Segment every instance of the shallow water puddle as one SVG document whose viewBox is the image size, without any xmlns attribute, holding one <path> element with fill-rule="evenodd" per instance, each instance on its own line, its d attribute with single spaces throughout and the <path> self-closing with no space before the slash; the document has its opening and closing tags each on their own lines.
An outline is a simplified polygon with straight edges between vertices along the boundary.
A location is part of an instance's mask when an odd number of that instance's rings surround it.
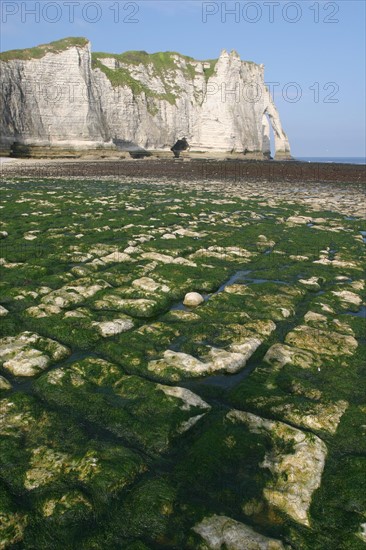
<svg viewBox="0 0 366 550">
<path fill-rule="evenodd" d="M 359 310 L 359 311 L 356 312 L 349 310 L 344 313 L 347 315 L 358 317 L 366 319 L 366 305 L 362 305 Z"/>
</svg>

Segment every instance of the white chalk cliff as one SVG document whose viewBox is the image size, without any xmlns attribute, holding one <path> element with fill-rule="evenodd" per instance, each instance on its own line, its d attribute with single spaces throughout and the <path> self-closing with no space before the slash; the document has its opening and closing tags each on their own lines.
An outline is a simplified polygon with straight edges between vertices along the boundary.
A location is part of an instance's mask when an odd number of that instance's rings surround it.
<svg viewBox="0 0 366 550">
<path fill-rule="evenodd" d="M 218 60 L 200 61 L 175 53 L 148 54 L 144 52 L 127 52 L 123 54 L 91 54 L 90 43 L 84 39 L 73 38 L 26 50 L 16 50 L 0 54 L 1 98 L 0 147 L 7 147 L 15 141 L 25 144 L 77 148 L 113 147 L 114 143 L 123 148 L 169 149 L 176 140 L 185 136 L 193 149 L 198 151 L 253 152 L 270 156 L 270 123 L 274 131 L 276 158 L 290 158 L 289 142 L 282 128 L 278 113 L 270 94 L 264 83 L 264 66 L 241 60 L 237 53 L 222 51 Z"/>
</svg>

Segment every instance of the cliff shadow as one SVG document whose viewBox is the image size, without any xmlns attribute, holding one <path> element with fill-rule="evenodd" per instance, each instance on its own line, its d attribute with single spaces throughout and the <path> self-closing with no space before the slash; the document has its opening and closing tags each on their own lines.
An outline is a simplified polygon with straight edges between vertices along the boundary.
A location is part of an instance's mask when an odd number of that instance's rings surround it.
<svg viewBox="0 0 366 550">
<path fill-rule="evenodd" d="M 151 156 L 151 153 L 144 148 L 133 142 L 128 140 L 122 140 L 114 137 L 113 142 L 116 146 L 117 150 L 129 153 L 132 158 L 142 158 Z"/>
</svg>

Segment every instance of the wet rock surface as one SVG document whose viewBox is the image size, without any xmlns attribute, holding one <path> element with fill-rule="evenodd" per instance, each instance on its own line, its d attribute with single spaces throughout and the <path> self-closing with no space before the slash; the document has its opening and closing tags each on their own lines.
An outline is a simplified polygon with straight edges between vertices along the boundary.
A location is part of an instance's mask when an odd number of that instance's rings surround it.
<svg viewBox="0 0 366 550">
<path fill-rule="evenodd" d="M 327 448 L 323 441 L 316 436 L 307 434 L 284 423 L 271 421 L 243 411 L 232 411 L 226 416 L 231 422 L 244 422 L 254 433 L 263 431 L 267 432 L 274 441 L 272 450 L 266 454 L 260 467 L 269 469 L 274 478 L 268 482 L 263 491 L 263 495 L 268 504 L 282 511 L 299 523 L 309 525 L 308 513 L 313 492 L 320 486 L 322 472 L 324 467 Z M 289 452 L 284 451 L 287 443 Z"/>
<path fill-rule="evenodd" d="M 186 181 L 115 179 L 10 179 L 2 184 L 2 231 L 7 233 L 1 250 L 0 403 L 0 537 L 2 548 L 182 548 L 283 549 L 364 548 L 365 541 L 366 402 L 364 392 L 365 318 L 364 249 L 360 188 L 314 184 L 295 187 L 282 183 L 277 187 L 210 179 L 210 188 L 194 179 L 195 163 L 191 161 L 192 176 Z M 195 308 L 186 303 L 185 296 L 195 291 L 202 298 Z"/>
<path fill-rule="evenodd" d="M 247 550 L 284 550 L 284 546 L 280 541 L 268 538 L 256 532 L 249 526 L 245 525 L 225 516 L 214 516 L 206 518 L 199 524 L 194 527 L 194 531 L 200 535 L 206 541 L 208 549 L 219 550 L 224 546 L 229 550 L 241 550 L 245 548 Z"/>
<path fill-rule="evenodd" d="M 5 337 L 0 340 L 0 362 L 3 368 L 15 376 L 20 376 L 31 377 L 46 369 L 52 362 L 54 363 L 68 356 L 70 352 L 66 347 L 53 340 L 47 338 L 43 338 L 37 334 L 29 332 L 24 332 L 14 337 Z"/>
</svg>

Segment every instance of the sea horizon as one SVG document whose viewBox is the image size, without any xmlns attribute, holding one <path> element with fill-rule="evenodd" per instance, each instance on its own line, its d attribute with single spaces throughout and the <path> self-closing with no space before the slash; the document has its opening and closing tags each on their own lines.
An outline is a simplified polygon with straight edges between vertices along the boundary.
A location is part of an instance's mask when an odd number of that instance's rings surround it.
<svg viewBox="0 0 366 550">
<path fill-rule="evenodd" d="M 328 157 L 320 157 L 322 156 L 317 157 L 313 156 L 306 157 L 302 157 L 294 157 L 296 160 L 304 162 L 318 162 L 327 163 L 356 164 L 360 165 L 361 164 L 366 164 L 366 157 Z"/>
</svg>

